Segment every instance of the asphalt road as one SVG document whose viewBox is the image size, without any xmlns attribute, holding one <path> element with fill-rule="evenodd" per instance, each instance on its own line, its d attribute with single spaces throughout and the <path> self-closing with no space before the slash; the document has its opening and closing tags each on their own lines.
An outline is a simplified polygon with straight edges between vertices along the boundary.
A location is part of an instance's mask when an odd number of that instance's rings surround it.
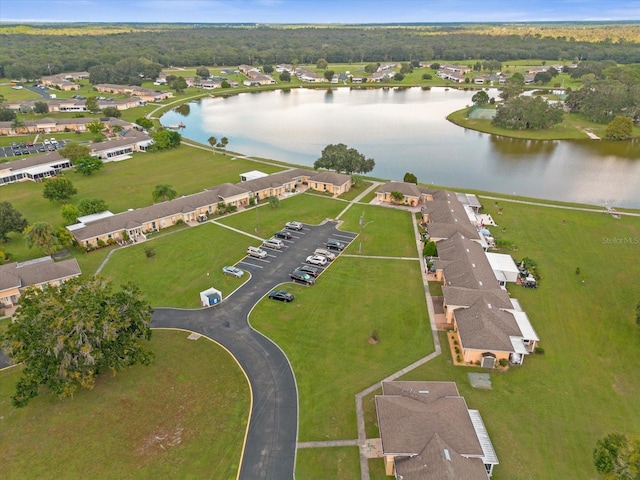
<svg viewBox="0 0 640 480">
<path fill-rule="evenodd" d="M 266 294 L 282 283 L 290 281 L 289 273 L 303 262 L 318 247 L 324 247 L 328 238 L 334 238 L 348 244 L 357 234 L 337 231 L 335 222 L 328 222 L 318 226 L 305 225 L 301 232 L 292 231 L 292 240 L 284 240 L 285 246 L 282 250 L 268 250 L 269 256 L 264 259 L 246 257 L 236 265 L 251 273 L 251 279 L 218 305 L 200 310 L 155 309 L 152 318 L 152 328 L 167 327 L 181 328 L 204 334 L 222 344 L 232 353 L 248 376 L 253 394 L 253 404 L 239 479 L 244 480 L 255 479 L 274 480 L 293 479 L 294 475 L 298 423 L 298 399 L 295 378 L 288 360 L 280 348 L 268 338 L 251 328 L 248 317 L 253 307 Z M 308 288 L 325 288 L 321 274 L 315 285 Z"/>
</svg>

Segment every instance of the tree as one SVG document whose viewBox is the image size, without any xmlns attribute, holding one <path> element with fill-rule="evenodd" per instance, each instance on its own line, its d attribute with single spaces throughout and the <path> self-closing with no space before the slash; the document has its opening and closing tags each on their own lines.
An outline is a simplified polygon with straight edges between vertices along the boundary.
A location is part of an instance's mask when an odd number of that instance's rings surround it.
<svg viewBox="0 0 640 480">
<path fill-rule="evenodd" d="M 61 215 L 64 219 L 65 225 L 72 225 L 76 223 L 78 218 L 81 214 L 79 210 L 75 205 L 71 204 L 63 204 L 61 211 Z"/>
<path fill-rule="evenodd" d="M 325 70 L 325 73 L 324 71 L 323 75 L 326 81 L 331 81 L 335 74 L 335 71 L 331 70 Z"/>
<path fill-rule="evenodd" d="M 56 286 L 25 289 L 20 299 L 20 306 L 2 339 L 3 347 L 15 363 L 23 363 L 23 368 L 12 401 L 15 407 L 22 407 L 39 394 L 40 386 L 44 385 L 60 398 L 69 397 L 80 388 L 92 389 L 98 375 L 107 371 L 115 372 L 139 363 L 147 365 L 153 360 L 153 354 L 141 340 L 150 340 L 151 334 L 150 323 L 152 308 L 142 296 L 138 287 L 131 283 L 126 283 L 114 294 L 110 283 L 103 279 L 97 277 L 88 279 L 75 278 Z"/>
<path fill-rule="evenodd" d="M 278 197 L 274 195 L 270 195 L 272 196 L 269 196 L 269 201 L 271 208 L 279 208 L 280 206 L 280 201 Z"/>
<path fill-rule="evenodd" d="M 114 106 L 110 106 L 109 107 L 105 107 L 102 111 L 104 116 L 109 117 L 116 118 L 120 118 L 122 114 L 120 110 L 116 107 Z"/>
<path fill-rule="evenodd" d="M 425 80 L 430 80 L 434 77 L 432 75 L 428 73 L 424 73 L 422 76 L 422 79 Z"/>
<path fill-rule="evenodd" d="M 179 146 L 181 142 L 181 136 L 178 132 L 165 129 L 160 129 L 153 132 L 151 136 L 154 142 L 152 148 L 152 149 L 157 151 L 162 150 L 168 149 L 175 148 Z"/>
<path fill-rule="evenodd" d="M 182 93 L 188 86 L 184 77 L 180 76 L 178 76 L 170 82 L 169 83 L 170 88 L 174 90 L 178 93 Z"/>
<path fill-rule="evenodd" d="M 210 73 L 209 69 L 203 66 L 196 68 L 196 75 L 201 78 L 208 78 L 210 77 Z"/>
<path fill-rule="evenodd" d="M 398 191 L 392 191 L 390 194 L 392 200 L 396 203 L 403 203 L 404 201 L 404 195 L 402 192 Z"/>
<path fill-rule="evenodd" d="M 76 189 L 73 185 L 71 181 L 65 178 L 53 178 L 44 180 L 43 197 L 51 201 L 61 201 L 64 203 L 77 193 Z"/>
<path fill-rule="evenodd" d="M 506 80 L 504 86 L 500 90 L 499 96 L 505 100 L 511 99 L 517 96 L 524 91 L 524 76 L 519 73 L 515 73 Z"/>
<path fill-rule="evenodd" d="M 92 133 L 95 135 L 100 133 L 102 132 L 104 128 L 104 124 L 97 120 L 95 120 L 87 124 L 87 129 Z"/>
<path fill-rule="evenodd" d="M 633 133 L 633 120 L 629 117 L 617 115 L 607 126 L 605 132 L 606 138 L 616 140 L 623 140 L 627 139 L 631 137 Z"/>
<path fill-rule="evenodd" d="M 49 112 L 49 107 L 47 103 L 42 101 L 37 101 L 35 102 L 34 103 L 34 112 L 37 114 L 44 114 Z"/>
<path fill-rule="evenodd" d="M 97 99 L 96 97 L 92 96 L 93 97 L 88 97 L 85 102 L 86 107 L 89 112 L 96 113 L 100 110 Z"/>
<path fill-rule="evenodd" d="M 553 78 L 552 74 L 549 72 L 537 72 L 534 78 L 534 83 L 539 84 L 543 84 L 551 82 Z"/>
<path fill-rule="evenodd" d="M 26 130 L 24 121 L 23 121 L 17 117 L 16 116 L 11 123 L 11 128 L 17 133 L 24 133 Z"/>
<path fill-rule="evenodd" d="M 423 249 L 423 256 L 428 257 L 437 257 L 437 246 L 436 242 L 432 241 L 428 241 L 425 245 Z"/>
<path fill-rule="evenodd" d="M 77 159 L 74 163 L 75 168 L 76 166 L 76 171 L 86 176 L 90 176 L 95 172 L 103 168 L 104 162 L 99 158 L 92 156 L 88 156 Z"/>
<path fill-rule="evenodd" d="M 561 107 L 550 104 L 540 97 L 529 97 L 517 96 L 510 99 L 498 108 L 495 116 L 492 120 L 493 124 L 504 128 L 517 130 L 534 129 L 539 130 L 549 128 L 563 121 L 563 112 Z"/>
<path fill-rule="evenodd" d="M 146 130 L 150 130 L 153 126 L 153 121 L 149 119 L 144 117 L 140 117 L 135 120 L 135 123 L 141 127 Z"/>
<path fill-rule="evenodd" d="M 323 70 L 328 68 L 328 63 L 326 59 L 325 58 L 321 58 L 319 59 L 318 59 L 316 67 L 318 68 L 316 69 L 323 69 Z"/>
<path fill-rule="evenodd" d="M 80 201 L 78 205 L 78 209 L 81 215 L 89 215 L 102 212 L 108 210 L 108 206 L 106 202 L 102 199 L 98 198 L 87 198 Z"/>
<path fill-rule="evenodd" d="M 344 144 L 340 143 L 335 145 L 331 144 L 324 148 L 322 152 L 322 156 L 314 162 L 314 169 L 324 168 L 349 174 L 356 173 L 366 173 L 372 171 L 375 166 L 375 161 L 370 158 L 366 158 L 354 148 L 349 148 Z"/>
<path fill-rule="evenodd" d="M 404 182 L 409 183 L 417 184 L 418 183 L 417 178 L 413 173 L 407 172 L 406 172 L 403 179 Z"/>
<path fill-rule="evenodd" d="M 401 65 L 400 73 L 404 75 L 405 75 L 409 74 L 413 72 L 413 67 L 411 63 L 407 62 L 402 62 Z"/>
<path fill-rule="evenodd" d="M 273 73 L 274 69 L 275 68 L 271 65 L 264 65 L 263 67 L 263 71 L 265 74 L 269 74 Z"/>
<path fill-rule="evenodd" d="M 404 80 L 404 75 L 401 73 L 395 73 L 393 77 L 394 80 L 396 81 L 400 81 Z"/>
<path fill-rule="evenodd" d="M 290 82 L 291 80 L 291 75 L 289 71 L 285 70 L 279 74 L 279 80 L 283 82 Z"/>
<path fill-rule="evenodd" d="M 91 150 L 88 146 L 79 144 L 77 143 L 72 142 L 65 144 L 65 146 L 59 150 L 60 155 L 69 160 L 73 163 L 80 158 L 90 156 Z"/>
<path fill-rule="evenodd" d="M 45 255 L 50 255 L 59 250 L 60 244 L 56 235 L 55 234 L 53 226 L 46 222 L 37 222 L 32 225 L 26 227 L 23 233 L 27 247 L 31 249 L 34 245 L 40 248 Z"/>
<path fill-rule="evenodd" d="M 224 149 L 228 145 L 229 141 L 227 137 L 222 137 L 220 141 L 216 146 Z"/>
<path fill-rule="evenodd" d="M 359 186 L 363 181 L 363 179 L 362 175 L 356 174 L 352 174 L 351 177 L 352 185 L 355 187 Z"/>
<path fill-rule="evenodd" d="M 166 184 L 158 184 L 154 189 L 152 193 L 152 197 L 154 202 L 156 203 L 164 201 L 171 200 L 177 197 L 177 193 L 170 185 Z"/>
<path fill-rule="evenodd" d="M 0 240 L 6 243 L 8 240 L 8 233 L 13 232 L 20 233 L 27 227 L 28 223 L 26 219 L 22 215 L 11 203 L 5 201 L 0 203 Z"/>
<path fill-rule="evenodd" d="M 13 111 L 7 108 L 2 107 L 1 109 L 0 107 L 0 121 L 13 121 L 16 117 L 16 113 Z"/>
<path fill-rule="evenodd" d="M 595 448 L 593 452 L 593 460 L 597 471 L 607 479 L 613 479 L 636 480 L 640 479 L 640 440 L 636 437 L 625 435 L 618 433 L 612 433 L 603 438 L 598 440 Z"/>
<path fill-rule="evenodd" d="M 217 138 L 214 136 L 212 136 L 208 138 L 208 143 L 211 145 L 212 149 L 212 153 L 215 153 L 215 148 L 218 142 Z"/>
<path fill-rule="evenodd" d="M 486 91 L 482 90 L 480 90 L 480 91 L 473 95 L 472 98 L 472 102 L 478 106 L 480 107 L 486 105 L 489 101 L 489 97 Z"/>
</svg>

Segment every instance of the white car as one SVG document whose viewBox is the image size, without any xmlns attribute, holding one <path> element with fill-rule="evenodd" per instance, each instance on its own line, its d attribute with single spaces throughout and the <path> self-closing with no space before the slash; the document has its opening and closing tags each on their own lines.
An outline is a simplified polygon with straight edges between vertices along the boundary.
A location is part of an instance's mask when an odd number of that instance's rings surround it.
<svg viewBox="0 0 640 480">
<path fill-rule="evenodd" d="M 263 259 L 264 258 L 268 255 L 266 251 L 258 247 L 249 246 L 247 250 L 247 255 L 250 256 L 259 258 Z"/>
<path fill-rule="evenodd" d="M 303 229 L 303 224 L 299 222 L 295 221 L 290 221 L 285 224 L 285 226 L 287 229 L 299 231 Z"/>
<path fill-rule="evenodd" d="M 306 262 L 313 265 L 325 266 L 327 262 L 327 258 L 323 256 L 317 255 L 311 255 L 306 258 Z"/>
<path fill-rule="evenodd" d="M 332 252 L 326 249 L 321 248 L 317 248 L 312 254 L 317 255 L 325 257 L 330 261 L 334 260 L 336 256 L 335 253 Z"/>
</svg>

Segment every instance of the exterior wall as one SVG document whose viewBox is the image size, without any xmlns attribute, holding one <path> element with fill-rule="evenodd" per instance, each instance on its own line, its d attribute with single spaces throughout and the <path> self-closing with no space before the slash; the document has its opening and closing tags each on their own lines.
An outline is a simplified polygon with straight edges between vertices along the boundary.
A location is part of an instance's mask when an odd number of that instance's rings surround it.
<svg viewBox="0 0 640 480">
<path fill-rule="evenodd" d="M 462 346 L 462 354 L 463 360 L 467 363 L 481 362 L 483 353 L 489 352 L 493 353 L 496 357 L 496 364 L 503 358 L 509 361 L 510 353 L 508 352 L 504 352 L 488 350 L 481 350 L 467 349 Z"/>
<path fill-rule="evenodd" d="M 10 308 L 14 307 L 17 303 L 20 292 L 18 288 L 11 288 L 0 292 L 0 308 Z"/>
<path fill-rule="evenodd" d="M 387 476 L 393 476 L 395 475 L 395 471 L 394 456 L 390 455 L 386 455 L 385 457 L 384 455 L 385 468 L 385 472 Z"/>
</svg>

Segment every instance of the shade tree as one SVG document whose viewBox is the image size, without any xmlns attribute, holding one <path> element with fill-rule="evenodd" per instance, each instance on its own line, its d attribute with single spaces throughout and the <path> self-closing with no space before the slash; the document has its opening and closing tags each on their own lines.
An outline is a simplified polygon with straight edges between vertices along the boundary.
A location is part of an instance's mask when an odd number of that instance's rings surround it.
<svg viewBox="0 0 640 480">
<path fill-rule="evenodd" d="M 338 144 L 330 144 L 323 149 L 321 157 L 314 162 L 314 169 L 324 168 L 348 174 L 357 173 L 366 173 L 372 171 L 375 166 L 375 161 L 371 158 L 367 158 L 356 149 L 347 147 L 345 144 L 340 143 Z"/>
</svg>

